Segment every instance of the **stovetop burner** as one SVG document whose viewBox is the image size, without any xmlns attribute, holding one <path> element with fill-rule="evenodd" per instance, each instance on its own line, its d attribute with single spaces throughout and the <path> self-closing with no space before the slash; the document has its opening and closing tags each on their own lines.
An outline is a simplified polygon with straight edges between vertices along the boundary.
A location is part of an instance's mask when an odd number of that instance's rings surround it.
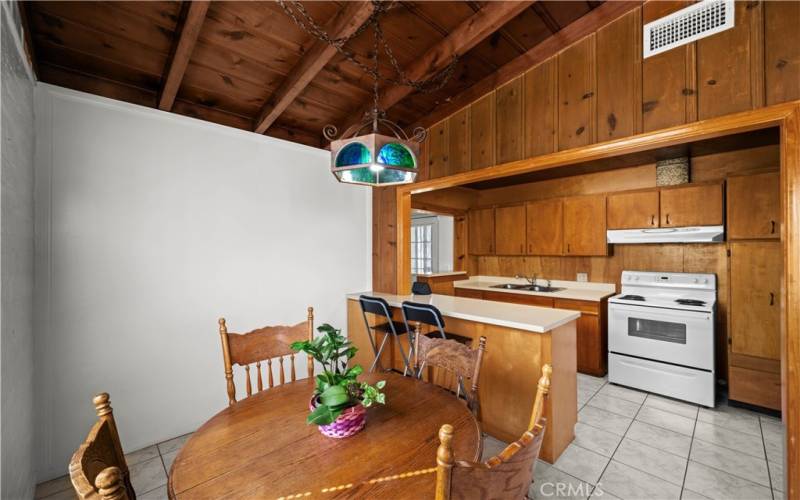
<svg viewBox="0 0 800 500">
<path fill-rule="evenodd" d="M 620 297 L 619 298 L 619 299 L 624 300 L 645 301 L 644 297 L 640 295 L 634 295 L 628 294 L 630 295 L 624 295 Z"/>
<path fill-rule="evenodd" d="M 703 301 L 694 299 L 676 299 L 675 302 L 682 305 L 695 306 L 705 306 L 707 302 Z"/>
</svg>

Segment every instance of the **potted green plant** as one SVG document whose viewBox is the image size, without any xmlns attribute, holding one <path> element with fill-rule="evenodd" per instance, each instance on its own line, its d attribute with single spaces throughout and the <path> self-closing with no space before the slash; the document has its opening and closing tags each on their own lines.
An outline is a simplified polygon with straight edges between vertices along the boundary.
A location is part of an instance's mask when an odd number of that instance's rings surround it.
<svg viewBox="0 0 800 500">
<path fill-rule="evenodd" d="M 311 411 L 307 418 L 307 423 L 318 425 L 320 432 L 329 437 L 342 438 L 351 436 L 362 430 L 366 423 L 366 408 L 376 403 L 385 404 L 385 395 L 381 391 L 385 385 L 385 381 L 380 381 L 373 385 L 356 380 L 364 370 L 359 364 L 348 368 L 348 362 L 358 350 L 337 329 L 326 323 L 317 328 L 321 335 L 309 341 L 294 342 L 290 345 L 293 350 L 307 353 L 323 366 L 323 372 L 317 375 L 315 390 L 309 406 Z"/>
</svg>

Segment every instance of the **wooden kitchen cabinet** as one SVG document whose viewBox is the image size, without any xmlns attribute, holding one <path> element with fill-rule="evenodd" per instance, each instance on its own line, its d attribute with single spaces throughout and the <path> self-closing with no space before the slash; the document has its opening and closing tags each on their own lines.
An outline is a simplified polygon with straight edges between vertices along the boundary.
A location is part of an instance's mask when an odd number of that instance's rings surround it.
<svg viewBox="0 0 800 500">
<path fill-rule="evenodd" d="M 632 229 L 658 227 L 659 223 L 659 192 L 655 190 L 609 194 L 607 198 L 607 223 L 608 229 Z"/>
<path fill-rule="evenodd" d="M 581 256 L 607 255 L 608 249 L 606 237 L 606 199 L 605 195 L 584 196 L 565 198 L 563 202 L 564 255 Z"/>
<path fill-rule="evenodd" d="M 556 298 L 539 295 L 468 289 L 455 287 L 455 296 L 535 306 L 580 311 L 581 315 L 576 322 L 576 342 L 577 370 L 582 373 L 598 376 L 605 376 L 607 372 L 607 299 L 597 302 Z"/>
<path fill-rule="evenodd" d="M 493 208 L 471 210 L 468 215 L 468 238 L 469 254 L 484 255 L 494 254 L 495 217 Z"/>
<path fill-rule="evenodd" d="M 731 302 L 730 306 L 731 314 L 731 353 L 770 359 L 780 359 L 780 284 L 782 268 L 781 244 L 777 242 L 734 242 L 730 244 Z"/>
<path fill-rule="evenodd" d="M 595 124 L 596 110 L 595 93 L 596 89 L 595 54 L 595 35 L 592 34 L 572 44 L 557 56 L 558 64 L 558 77 L 557 81 L 559 110 L 558 121 L 558 150 L 564 150 L 587 145 L 595 141 Z"/>
<path fill-rule="evenodd" d="M 577 321 L 576 330 L 577 342 L 577 371 L 597 376 L 604 376 L 607 372 L 607 324 L 606 317 L 607 303 L 605 299 L 601 302 L 596 302 L 565 299 L 554 299 L 554 308 L 581 311 L 581 316 Z"/>
<path fill-rule="evenodd" d="M 739 239 L 780 238 L 780 176 L 779 171 L 754 175 L 729 177 L 727 181 L 727 230 L 729 239 Z"/>
<path fill-rule="evenodd" d="M 494 221 L 496 252 L 497 255 L 520 255 L 525 254 L 526 236 L 526 209 L 524 205 L 515 205 L 517 206 L 496 207 L 494 214 Z"/>
<path fill-rule="evenodd" d="M 729 399 L 777 410 L 781 408 L 780 385 L 780 286 L 782 270 L 781 242 L 777 241 L 739 241 L 730 243 L 730 320 L 728 366 L 729 378 Z"/>
<path fill-rule="evenodd" d="M 557 198 L 526 203 L 526 230 L 527 254 L 534 255 L 563 255 L 563 199 Z"/>
<path fill-rule="evenodd" d="M 672 188 L 662 188 L 660 192 L 660 227 L 679 227 L 717 225 L 723 225 L 723 187 L 721 183 L 695 185 L 691 184 Z"/>
</svg>

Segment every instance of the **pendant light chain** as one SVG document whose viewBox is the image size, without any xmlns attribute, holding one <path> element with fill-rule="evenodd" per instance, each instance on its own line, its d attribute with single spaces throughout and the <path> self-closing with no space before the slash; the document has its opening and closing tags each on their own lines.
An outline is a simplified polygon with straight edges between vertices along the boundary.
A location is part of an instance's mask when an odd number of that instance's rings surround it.
<svg viewBox="0 0 800 500">
<path fill-rule="evenodd" d="M 392 2 L 372 0 L 373 10 L 368 19 L 355 31 L 347 37 L 332 38 L 322 26 L 317 23 L 298 0 L 276 0 L 282 9 L 302 30 L 321 41 L 330 45 L 349 61 L 371 76 L 375 82 L 376 95 L 375 99 L 377 102 L 377 84 L 379 80 L 396 85 L 407 86 L 419 92 L 428 93 L 435 92 L 443 88 L 453 76 L 458 62 L 458 56 L 453 56 L 448 66 L 429 79 L 421 80 L 412 80 L 407 77 L 396 58 L 385 38 L 380 23 L 380 16 L 388 10 Z M 360 35 L 371 27 L 375 36 L 374 49 L 375 66 L 370 67 L 356 58 L 352 51 L 345 49 L 346 44 Z M 392 68 L 396 74 L 396 78 L 381 76 L 377 62 L 377 57 L 381 46 L 389 61 Z"/>
</svg>

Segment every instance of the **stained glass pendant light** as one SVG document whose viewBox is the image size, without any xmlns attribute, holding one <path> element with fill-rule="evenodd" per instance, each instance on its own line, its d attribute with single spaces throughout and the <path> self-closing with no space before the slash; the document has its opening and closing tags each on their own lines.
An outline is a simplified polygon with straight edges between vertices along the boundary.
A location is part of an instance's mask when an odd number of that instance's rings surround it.
<svg viewBox="0 0 800 500">
<path fill-rule="evenodd" d="M 331 141 L 331 171 L 340 182 L 379 186 L 413 183 L 417 177 L 419 148 L 417 141 L 404 138 L 399 134 L 390 136 L 373 131 L 372 133 Z"/>
<path fill-rule="evenodd" d="M 311 35 L 335 48 L 343 57 L 371 76 L 373 80 L 373 101 L 371 109 L 365 113 L 363 121 L 352 126 L 339 137 L 337 128 L 331 124 L 324 127 L 323 134 L 331 143 L 331 171 L 340 182 L 376 186 L 382 186 L 411 183 L 417 178 L 419 145 L 426 137 L 425 128 L 417 127 L 410 136 L 397 124 L 387 119 L 384 111 L 379 106 L 379 79 L 394 85 L 408 86 L 418 92 L 434 92 L 444 87 L 454 73 L 458 59 L 455 55 L 449 64 L 441 71 L 424 80 L 412 80 L 403 71 L 384 37 L 380 22 L 380 17 L 392 7 L 393 2 L 372 0 L 372 11 L 369 17 L 354 33 L 342 38 L 335 38 L 326 32 L 324 27 L 310 16 L 301 2 L 297 0 L 276 0 L 284 11 L 298 26 Z M 369 28 L 373 31 L 372 67 L 368 66 L 344 46 Z M 380 74 L 378 60 L 381 47 L 388 58 L 395 75 L 392 79 Z"/>
</svg>

